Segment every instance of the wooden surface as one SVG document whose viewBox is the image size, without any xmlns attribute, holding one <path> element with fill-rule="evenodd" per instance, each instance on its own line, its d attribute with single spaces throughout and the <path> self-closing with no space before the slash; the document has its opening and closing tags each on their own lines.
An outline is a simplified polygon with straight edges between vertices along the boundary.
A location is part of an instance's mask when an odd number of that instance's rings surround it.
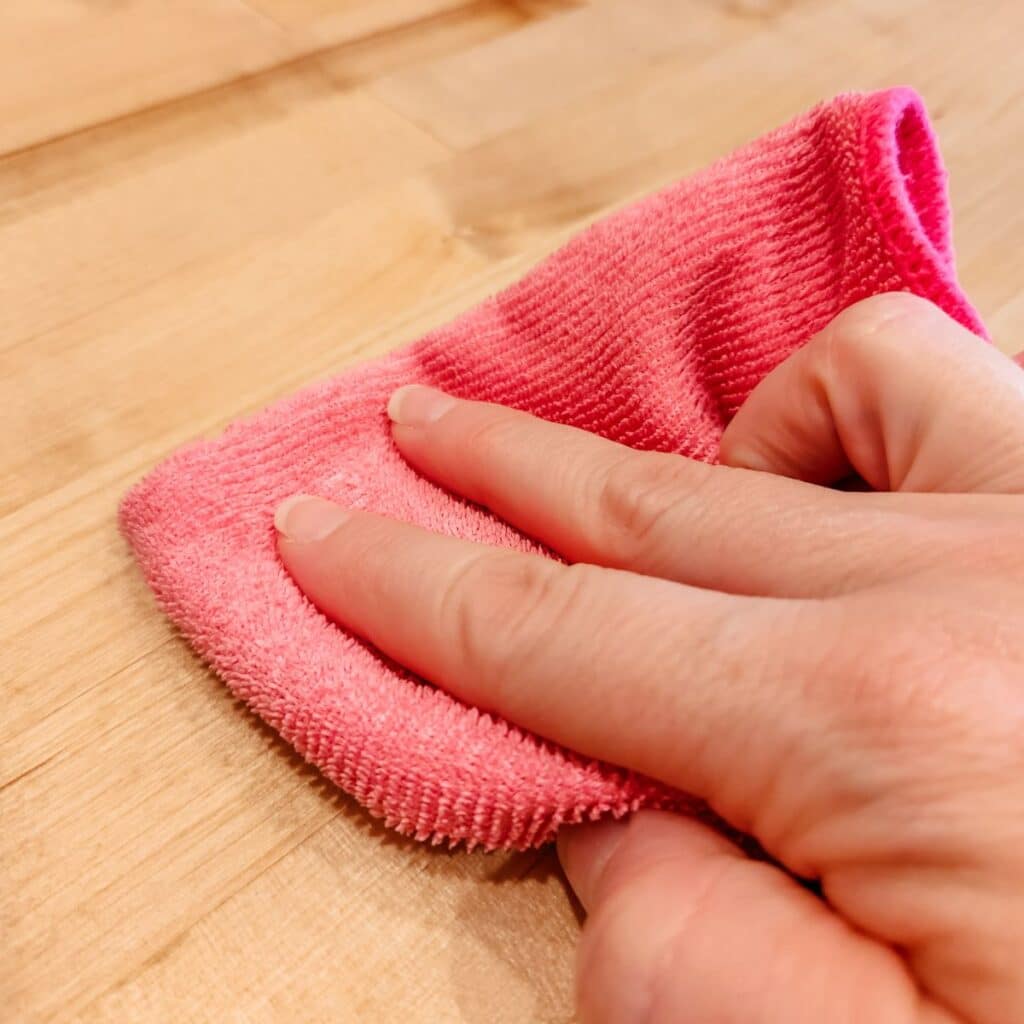
<svg viewBox="0 0 1024 1024">
<path fill-rule="evenodd" d="M 127 485 L 174 447 L 315 378 L 409 339 L 510 280 L 584 221 L 699 166 L 836 90 L 911 82 L 928 98 L 952 175 L 961 276 L 1005 348 L 1021 348 L 1024 323 L 1024 87 L 1018 54 L 1024 11 L 1016 0 L 977 5 L 917 0 L 627 0 L 589 3 L 432 0 L 6 0 L 0 7 L 0 483 L 0 1019 L 13 1021 L 562 1022 L 571 1019 L 572 950 L 579 922 L 549 853 L 491 857 L 424 849 L 387 833 L 314 773 L 232 699 L 158 615 L 115 527 L 116 501 Z"/>
</svg>

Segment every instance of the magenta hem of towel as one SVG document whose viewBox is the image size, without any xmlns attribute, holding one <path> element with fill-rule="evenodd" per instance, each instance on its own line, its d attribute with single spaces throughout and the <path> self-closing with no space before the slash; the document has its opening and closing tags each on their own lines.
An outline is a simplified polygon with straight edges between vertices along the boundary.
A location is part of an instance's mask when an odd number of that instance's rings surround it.
<svg viewBox="0 0 1024 1024">
<path fill-rule="evenodd" d="M 896 87 L 878 95 L 878 101 L 861 126 L 862 143 L 860 173 L 871 214 L 892 259 L 910 289 L 927 298 L 980 337 L 989 338 L 983 322 L 956 279 L 947 175 L 934 133 L 921 97 L 910 87 Z"/>
</svg>

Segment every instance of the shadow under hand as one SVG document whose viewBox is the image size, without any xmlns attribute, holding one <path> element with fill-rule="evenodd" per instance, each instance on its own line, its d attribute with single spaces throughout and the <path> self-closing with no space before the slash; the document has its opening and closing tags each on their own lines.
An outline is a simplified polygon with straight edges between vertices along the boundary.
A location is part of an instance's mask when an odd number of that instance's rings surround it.
<svg viewBox="0 0 1024 1024">
<path fill-rule="evenodd" d="M 507 855 L 480 882 L 462 897 L 457 908 L 451 960 L 452 988 L 463 1019 L 468 1024 L 563 1024 L 573 1020 L 573 990 L 574 956 L 581 912 L 561 872 L 553 844 L 539 850 Z"/>
</svg>

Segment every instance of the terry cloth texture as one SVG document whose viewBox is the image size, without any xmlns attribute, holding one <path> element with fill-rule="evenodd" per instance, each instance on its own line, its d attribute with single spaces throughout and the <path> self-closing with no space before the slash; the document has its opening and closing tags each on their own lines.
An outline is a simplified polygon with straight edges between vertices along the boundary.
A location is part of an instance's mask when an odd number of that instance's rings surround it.
<svg viewBox="0 0 1024 1024">
<path fill-rule="evenodd" d="M 910 290 L 931 300 L 979 335 L 985 330 L 955 280 L 944 169 L 921 100 L 908 88 L 839 96 L 697 174 L 614 214 L 581 234 L 509 289 L 401 351 L 316 385 L 168 458 L 126 496 L 121 509 L 122 528 L 164 610 L 234 692 L 322 772 L 394 828 L 421 839 L 520 849 L 550 840 L 559 825 L 649 806 L 678 806 L 685 798 L 647 779 L 566 751 L 418 680 L 321 615 L 295 586 L 277 558 L 272 516 L 278 502 L 299 491 L 408 520 L 435 531 L 528 551 L 537 546 L 513 529 L 420 478 L 404 463 L 391 442 L 384 406 L 394 388 L 409 381 L 430 384 L 466 398 L 504 403 L 635 446 L 714 461 L 722 428 L 762 377 L 849 303 L 886 290 Z"/>
</svg>

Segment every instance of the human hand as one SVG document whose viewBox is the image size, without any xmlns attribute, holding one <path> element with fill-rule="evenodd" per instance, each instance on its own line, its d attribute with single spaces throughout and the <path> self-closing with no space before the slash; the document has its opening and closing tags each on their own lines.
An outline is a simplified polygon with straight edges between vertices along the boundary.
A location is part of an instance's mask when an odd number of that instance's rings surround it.
<svg viewBox="0 0 1024 1024">
<path fill-rule="evenodd" d="M 561 862 L 588 915 L 579 950 L 577 998 L 584 1022 L 1006 1024 L 1024 1018 L 1024 371 L 919 298 L 885 294 L 851 308 L 761 382 L 724 433 L 719 467 L 672 455 L 645 453 L 500 407 L 460 401 L 425 388 L 400 388 L 390 403 L 396 445 L 418 471 L 497 514 L 564 555 L 570 564 L 468 543 L 316 499 L 290 499 L 278 510 L 280 556 L 298 583 L 325 613 L 445 690 L 582 753 L 636 769 L 698 796 L 735 829 L 753 835 L 779 865 L 753 860 L 704 823 L 660 812 L 568 829 L 558 839 Z M 855 472 L 875 491 L 848 493 L 826 487 Z M 817 879 L 823 900 L 793 878 Z"/>
</svg>

